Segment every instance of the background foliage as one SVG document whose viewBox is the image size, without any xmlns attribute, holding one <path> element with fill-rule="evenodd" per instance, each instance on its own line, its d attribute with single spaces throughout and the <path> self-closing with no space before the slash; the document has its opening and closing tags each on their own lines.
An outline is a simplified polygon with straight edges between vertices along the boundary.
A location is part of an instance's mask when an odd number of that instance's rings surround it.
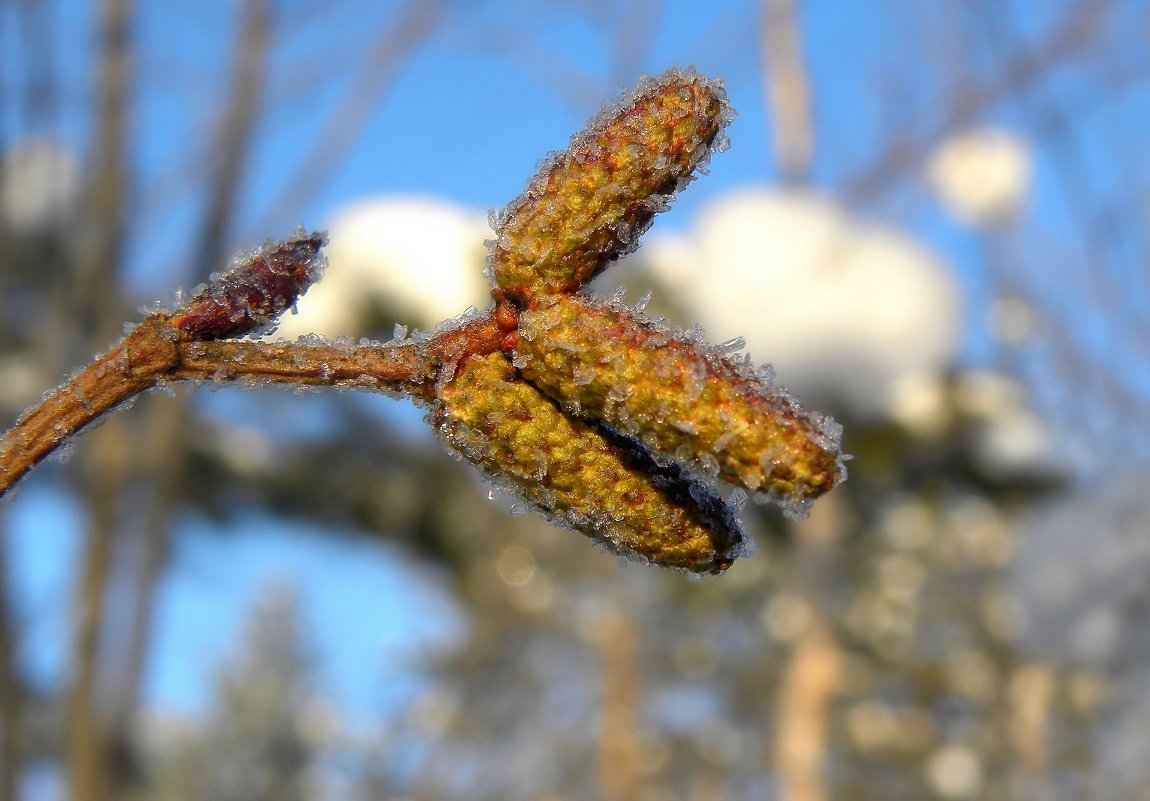
<svg viewBox="0 0 1150 801">
<path fill-rule="evenodd" d="M 739 117 L 732 143 L 629 260 L 604 276 L 597 291 L 655 292 L 648 308 L 686 326 L 701 320 L 713 342 L 740 336 L 804 401 L 844 422 L 852 476 L 798 525 L 751 503 L 742 515 L 760 550 L 714 581 L 625 565 L 531 516 L 516 516 L 411 424 L 416 413 L 387 399 L 342 395 L 157 393 L 80 440 L 70 463 L 33 474 L 0 519 L 0 801 L 16 799 L 709 799 L 1150 798 L 1146 507 L 1147 335 L 1147 11 L 1141 3 L 950 0 L 926 5 L 775 0 L 700 5 L 672 0 L 544 2 L 238 0 L 218 3 L 0 0 L 0 402 L 6 421 L 117 335 L 137 306 L 222 267 L 232 251 L 307 222 L 331 226 L 330 273 L 285 324 L 285 333 L 386 337 L 394 324 L 425 326 L 482 299 L 483 211 L 511 200 L 546 149 L 559 147 L 619 82 L 681 62 L 724 77 Z M 301 538 L 321 580 L 352 599 L 336 613 L 317 608 L 298 555 Z M 347 693 L 330 664 L 352 660 L 372 675 L 368 697 Z M 207 638 L 195 622 L 218 594 L 237 599 Z M 195 674 L 199 690 L 174 698 L 164 677 L 179 669 Z M 221 586 L 229 564 L 254 588 L 245 596 Z M 369 645 L 381 624 L 412 644 Z"/>
</svg>

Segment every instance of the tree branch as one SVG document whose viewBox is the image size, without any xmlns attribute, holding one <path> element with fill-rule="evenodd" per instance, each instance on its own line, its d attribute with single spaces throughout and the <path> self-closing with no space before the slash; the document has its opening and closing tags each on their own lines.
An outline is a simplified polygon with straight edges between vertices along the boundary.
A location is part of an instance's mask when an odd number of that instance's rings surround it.
<svg viewBox="0 0 1150 801">
<path fill-rule="evenodd" d="M 70 438 L 135 396 L 170 381 L 242 381 L 309 386 L 336 386 L 396 392 L 430 400 L 439 373 L 469 355 L 499 351 L 506 329 L 507 309 L 487 313 L 429 339 L 344 347 L 338 344 L 266 343 L 250 341 L 200 341 L 174 327 L 166 315 L 151 315 L 112 349 L 49 394 L 0 439 L 0 498 L 26 473 L 66 443 Z"/>
</svg>

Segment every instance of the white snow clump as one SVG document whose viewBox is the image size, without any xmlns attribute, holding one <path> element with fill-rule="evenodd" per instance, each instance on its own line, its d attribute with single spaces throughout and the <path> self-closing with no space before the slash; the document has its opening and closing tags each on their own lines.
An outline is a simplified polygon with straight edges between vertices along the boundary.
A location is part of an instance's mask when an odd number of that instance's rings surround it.
<svg viewBox="0 0 1150 801">
<path fill-rule="evenodd" d="M 471 306 L 482 307 L 489 303 L 488 286 L 481 273 L 486 253 L 483 241 L 491 235 L 484 215 L 443 200 L 411 196 L 387 196 L 358 201 L 337 212 L 328 225 L 329 241 L 326 251 L 329 262 L 323 280 L 309 290 L 298 302 L 298 315 L 284 315 L 275 336 L 292 338 L 312 331 L 326 337 L 364 335 L 362 315 L 372 300 L 404 317 L 402 322 L 427 330 L 444 319 L 456 317 Z"/>
<path fill-rule="evenodd" d="M 807 402 L 832 397 L 868 414 L 886 408 L 891 387 L 904 376 L 936 371 L 950 363 L 956 347 L 962 313 L 959 288 L 938 256 L 903 232 L 857 219 L 831 199 L 811 191 L 755 188 L 728 194 L 705 208 L 688 236 L 654 233 L 641 255 L 659 278 L 675 290 L 688 312 L 704 326 L 712 342 L 744 337 L 754 360 L 770 362 L 777 368 L 779 380 Z"/>
</svg>

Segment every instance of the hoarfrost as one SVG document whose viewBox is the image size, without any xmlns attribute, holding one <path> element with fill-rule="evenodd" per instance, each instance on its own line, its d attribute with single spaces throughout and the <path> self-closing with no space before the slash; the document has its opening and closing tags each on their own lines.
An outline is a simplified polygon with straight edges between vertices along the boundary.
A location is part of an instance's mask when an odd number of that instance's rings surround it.
<svg viewBox="0 0 1150 801">
<path fill-rule="evenodd" d="M 726 431 L 715 440 L 712 449 L 715 453 L 721 453 L 731 442 L 736 437 L 736 433 L 733 431 Z"/>
<path fill-rule="evenodd" d="M 46 461 L 64 464 L 68 462 L 74 453 L 75 447 L 75 443 L 73 439 L 69 438 L 58 445 L 53 452 L 46 457 Z"/>
<path fill-rule="evenodd" d="M 777 379 L 777 372 L 773 365 L 769 363 L 764 363 L 755 369 L 755 377 L 761 382 L 769 387 L 772 386 Z"/>
<path fill-rule="evenodd" d="M 626 383 L 616 383 L 608 391 L 606 396 L 607 400 L 617 403 L 621 403 L 627 400 L 634 392 L 634 387 Z M 619 412 L 621 417 L 625 415 L 626 409 L 620 409 Z"/>
<path fill-rule="evenodd" d="M 581 366 L 576 366 L 573 371 L 572 378 L 573 383 L 579 386 L 585 386 L 590 384 L 595 380 L 596 374 L 594 369 Z"/>
<path fill-rule="evenodd" d="M 744 337 L 739 336 L 721 343 L 716 347 L 718 352 L 724 356 L 735 353 L 742 350 L 746 347 L 746 341 Z"/>
<path fill-rule="evenodd" d="M 711 453 L 699 453 L 697 458 L 700 468 L 705 474 L 712 476 L 718 475 L 720 471 L 720 466 L 718 461 Z"/>
<path fill-rule="evenodd" d="M 694 402 L 698 401 L 703 394 L 706 386 L 707 372 L 707 367 L 702 361 L 697 362 L 692 362 L 688 367 L 688 371 L 683 377 L 685 384 L 685 389 L 690 400 Z"/>
<path fill-rule="evenodd" d="M 454 377 L 458 366 L 458 362 L 450 360 L 443 364 L 437 377 L 437 382 L 440 386 L 444 386 L 451 382 Z"/>
<path fill-rule="evenodd" d="M 796 522 L 800 522 L 804 520 L 809 516 L 812 505 L 812 501 L 808 499 L 792 498 L 779 499 L 777 502 L 781 508 L 783 514 L 786 518 Z"/>
<path fill-rule="evenodd" d="M 811 418 L 814 428 L 810 435 L 810 440 L 824 450 L 835 451 L 840 447 L 843 430 L 842 425 L 829 416 L 817 413 L 812 413 Z"/>
<path fill-rule="evenodd" d="M 69 389 L 73 395 L 77 398 L 87 411 L 92 412 L 92 406 L 90 401 L 87 397 L 80 389 L 80 388 L 73 383 L 69 385 Z"/>
<path fill-rule="evenodd" d="M 747 492 L 741 488 L 737 487 L 732 490 L 727 502 L 737 510 L 742 510 L 745 506 L 749 496 Z"/>
</svg>

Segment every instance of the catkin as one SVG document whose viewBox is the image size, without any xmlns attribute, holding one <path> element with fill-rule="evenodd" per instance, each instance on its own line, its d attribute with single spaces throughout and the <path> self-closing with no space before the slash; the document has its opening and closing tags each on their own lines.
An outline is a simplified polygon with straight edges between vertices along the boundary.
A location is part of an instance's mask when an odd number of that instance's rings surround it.
<svg viewBox="0 0 1150 801">
<path fill-rule="evenodd" d="M 669 332 L 633 310 L 620 305 L 580 296 L 556 296 L 542 299 L 521 315 L 519 337 L 514 356 L 523 376 L 570 411 L 598 418 L 639 438 L 647 446 L 743 487 L 788 501 L 804 501 L 830 490 L 843 476 L 837 423 L 804 411 L 784 391 L 759 378 L 750 367 L 734 363 L 716 351 Z"/>
<path fill-rule="evenodd" d="M 636 442 L 601 426 L 564 414 L 555 403 L 525 381 L 501 353 L 466 358 L 450 381 L 440 385 L 428 419 L 448 446 L 482 469 L 497 482 L 512 490 L 554 521 L 578 530 L 618 552 L 650 562 L 694 572 L 721 572 L 743 551 L 744 539 L 730 508 L 714 492 L 673 465 L 659 466 Z"/>
<path fill-rule="evenodd" d="M 717 136 L 732 116 L 722 85 L 693 73 L 672 70 L 644 81 L 613 110 L 603 112 L 582 132 L 574 136 L 568 149 L 546 160 L 524 194 L 511 203 L 495 221 L 495 237 L 488 263 L 497 291 L 522 301 L 535 295 L 572 292 L 594 277 L 610 262 L 633 249 L 657 212 L 667 207 L 671 197 L 709 157 Z"/>
</svg>

